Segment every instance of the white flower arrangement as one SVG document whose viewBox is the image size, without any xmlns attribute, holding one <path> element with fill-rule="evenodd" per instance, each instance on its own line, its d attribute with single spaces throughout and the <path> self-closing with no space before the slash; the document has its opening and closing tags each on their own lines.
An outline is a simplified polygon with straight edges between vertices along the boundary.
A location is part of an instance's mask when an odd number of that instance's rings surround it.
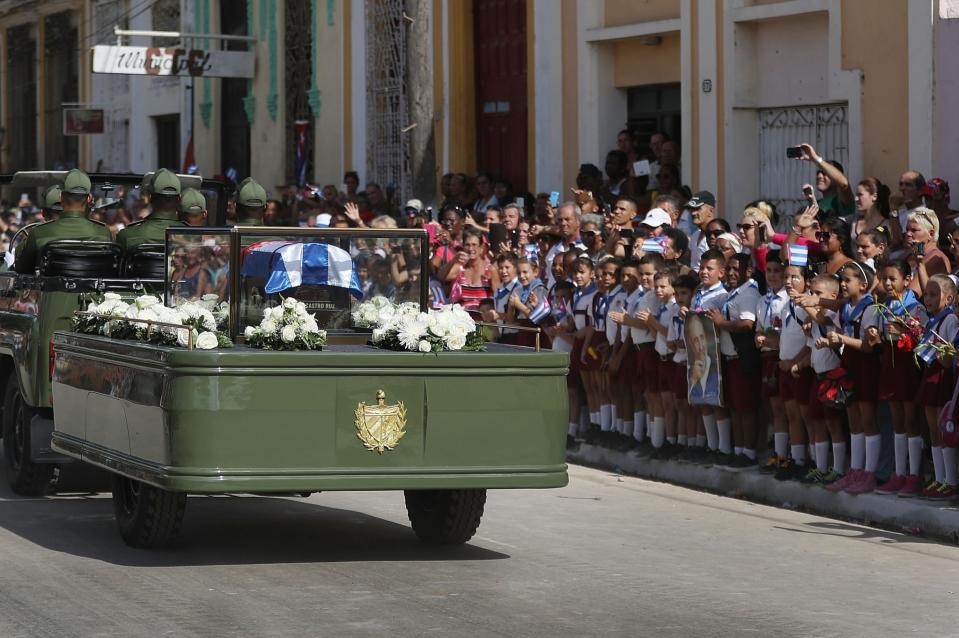
<svg viewBox="0 0 959 638">
<path fill-rule="evenodd" d="M 306 305 L 291 297 L 284 299 L 282 305 L 265 309 L 259 326 L 247 326 L 244 331 L 244 337 L 247 345 L 269 350 L 317 350 L 327 343 L 326 331 L 319 329 L 315 316 L 307 312 Z"/>
<path fill-rule="evenodd" d="M 372 329 L 371 342 L 381 348 L 427 353 L 454 350 L 478 351 L 483 349 L 484 343 L 475 323 L 468 313 L 458 304 L 444 306 L 440 309 L 421 312 L 418 304 L 411 302 L 396 304 L 381 295 L 359 304 L 352 311 L 353 322 L 355 327 Z"/>
<path fill-rule="evenodd" d="M 211 349 L 219 347 L 228 347 L 233 344 L 224 333 L 220 332 L 217 321 L 211 311 L 195 302 L 182 302 L 174 308 L 166 307 L 158 297 L 151 295 L 141 295 L 128 304 L 119 294 L 109 292 L 104 294 L 101 302 L 91 302 L 86 309 L 86 314 L 74 316 L 71 329 L 86 334 L 98 334 L 114 338 L 136 340 L 163 345 L 188 347 L 192 337 L 195 347 L 199 349 Z M 170 324 L 166 326 L 153 326 L 145 321 Z"/>
</svg>

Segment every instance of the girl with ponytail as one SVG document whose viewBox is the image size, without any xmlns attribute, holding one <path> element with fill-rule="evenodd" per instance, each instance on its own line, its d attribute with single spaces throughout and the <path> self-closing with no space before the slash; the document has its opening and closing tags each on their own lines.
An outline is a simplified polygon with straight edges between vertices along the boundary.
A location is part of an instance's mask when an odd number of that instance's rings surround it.
<svg viewBox="0 0 959 638">
<path fill-rule="evenodd" d="M 851 236 L 854 243 L 858 236 L 883 225 L 890 229 L 890 250 L 896 250 L 902 247 L 902 233 L 898 225 L 888 223 L 890 216 L 890 188 L 874 177 L 868 177 L 858 183 L 855 193 L 857 215 L 851 226 Z"/>
</svg>

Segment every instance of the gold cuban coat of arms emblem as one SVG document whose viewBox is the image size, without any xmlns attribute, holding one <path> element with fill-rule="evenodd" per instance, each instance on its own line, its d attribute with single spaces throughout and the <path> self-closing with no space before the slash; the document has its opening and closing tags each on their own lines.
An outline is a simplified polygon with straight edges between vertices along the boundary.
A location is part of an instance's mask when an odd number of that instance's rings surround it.
<svg viewBox="0 0 959 638">
<path fill-rule="evenodd" d="M 377 405 L 367 405 L 363 402 L 358 403 L 355 413 L 355 426 L 357 430 L 357 436 L 368 450 L 382 453 L 386 450 L 393 450 L 405 434 L 406 421 L 406 408 L 402 401 L 392 405 L 385 405 L 386 394 L 382 389 L 376 392 Z"/>
</svg>

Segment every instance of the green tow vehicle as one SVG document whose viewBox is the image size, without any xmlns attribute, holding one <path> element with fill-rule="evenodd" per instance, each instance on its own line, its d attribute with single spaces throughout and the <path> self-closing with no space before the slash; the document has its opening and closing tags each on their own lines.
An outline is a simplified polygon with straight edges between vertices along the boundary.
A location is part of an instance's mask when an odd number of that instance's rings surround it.
<svg viewBox="0 0 959 638">
<path fill-rule="evenodd" d="M 281 245 L 297 247 L 307 268 L 317 246 L 335 247 L 361 267 L 366 256 L 374 291 L 428 308 L 426 233 L 421 231 L 213 227 L 168 229 L 161 290 L 167 306 L 216 294 L 230 312 L 226 330 L 234 346 L 208 349 L 161 345 L 70 331 L 70 318 L 99 293 L 110 290 L 132 298 L 151 288 L 142 281 L 105 276 L 80 278 L 60 275 L 0 275 L 0 352 L 7 388 L 3 411 L 4 445 L 12 487 L 22 494 L 47 490 L 56 464 L 71 460 L 91 464 L 112 473 L 114 510 L 122 537 L 130 546 L 151 547 L 167 544 L 177 536 L 189 493 L 303 494 L 328 490 L 403 490 L 413 530 L 423 541 L 447 544 L 467 542 L 479 525 L 488 488 L 556 488 L 565 485 L 566 354 L 489 343 L 484 352 L 393 352 L 370 345 L 370 331 L 353 326 L 358 295 L 328 279 L 292 276 L 279 293 L 275 279 L 290 275 L 272 260 L 268 273 L 249 268 L 254 252 Z M 266 309 L 279 307 L 286 296 L 302 301 L 328 335 L 322 350 L 281 351 L 260 349 L 244 343 L 245 327 L 259 325 Z"/>
</svg>

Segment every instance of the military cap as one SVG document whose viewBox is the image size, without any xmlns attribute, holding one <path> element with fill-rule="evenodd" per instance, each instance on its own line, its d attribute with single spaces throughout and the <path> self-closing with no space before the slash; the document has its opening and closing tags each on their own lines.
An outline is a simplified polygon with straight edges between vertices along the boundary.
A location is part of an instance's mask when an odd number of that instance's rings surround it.
<svg viewBox="0 0 959 638">
<path fill-rule="evenodd" d="M 199 213 L 206 210 L 206 200 L 202 193 L 196 189 L 192 188 L 186 188 L 183 192 L 180 199 L 179 210 L 186 213 Z"/>
<path fill-rule="evenodd" d="M 265 207 L 267 200 L 265 189 L 253 179 L 249 179 L 240 189 L 237 199 L 237 203 L 244 206 L 254 208 Z"/>
<path fill-rule="evenodd" d="M 62 211 L 61 194 L 62 190 L 59 185 L 53 185 L 44 191 L 43 196 L 43 208 L 50 210 Z"/>
<path fill-rule="evenodd" d="M 90 194 L 92 187 L 91 181 L 86 173 L 78 169 L 72 169 L 66 175 L 62 189 L 63 192 L 73 194 L 86 195 Z"/>
<path fill-rule="evenodd" d="M 237 191 L 238 191 L 249 182 L 253 181 L 253 180 L 252 176 L 248 176 L 239 182 L 237 186 Z"/>
<path fill-rule="evenodd" d="M 172 171 L 162 168 L 155 172 L 151 184 L 151 189 L 152 193 L 158 195 L 177 196 L 181 194 L 181 186 L 179 178 Z"/>
</svg>

